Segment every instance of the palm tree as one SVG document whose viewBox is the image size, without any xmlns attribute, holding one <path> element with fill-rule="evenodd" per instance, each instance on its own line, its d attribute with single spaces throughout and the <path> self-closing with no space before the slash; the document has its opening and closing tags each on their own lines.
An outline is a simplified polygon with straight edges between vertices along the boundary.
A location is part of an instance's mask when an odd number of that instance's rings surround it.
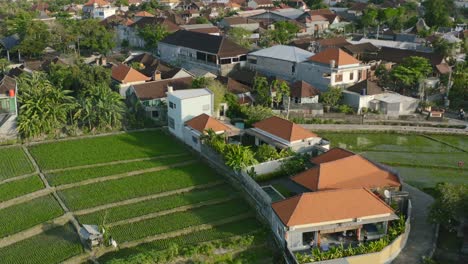
<svg viewBox="0 0 468 264">
<path fill-rule="evenodd" d="M 18 120 L 18 130 L 21 135 L 26 138 L 35 137 L 45 134 L 49 134 L 63 128 L 67 122 L 68 113 L 75 108 L 74 98 L 69 95 L 72 91 L 63 90 L 53 86 L 46 78 L 45 74 L 41 73 L 34 73 L 31 75 L 25 75 L 19 78 L 19 88 L 18 101 L 20 105 L 20 114 Z"/>
</svg>

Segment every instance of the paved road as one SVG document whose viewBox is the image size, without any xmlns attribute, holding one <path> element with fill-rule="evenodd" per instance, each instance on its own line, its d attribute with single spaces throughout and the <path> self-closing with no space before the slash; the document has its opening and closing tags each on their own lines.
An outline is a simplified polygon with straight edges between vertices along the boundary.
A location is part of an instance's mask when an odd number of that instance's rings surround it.
<svg viewBox="0 0 468 264">
<path fill-rule="evenodd" d="M 427 255 L 431 252 L 433 243 L 435 239 L 435 226 L 427 221 L 427 217 L 429 212 L 429 206 L 433 203 L 434 199 L 427 194 L 409 185 L 405 184 L 404 183 L 403 190 L 408 191 L 412 200 L 412 204 L 411 231 L 406 246 L 399 255 L 392 263 L 395 264 L 414 264 L 421 263 L 422 257 Z"/>
<path fill-rule="evenodd" d="M 335 124 L 301 124 L 304 128 L 315 131 L 323 130 L 330 131 L 384 131 L 407 132 L 427 133 L 442 134 L 453 134 L 468 135 L 468 129 L 445 128 L 431 127 L 424 127 L 402 126 L 378 125 L 371 125 L 349 124 L 341 124 L 343 125 Z"/>
</svg>

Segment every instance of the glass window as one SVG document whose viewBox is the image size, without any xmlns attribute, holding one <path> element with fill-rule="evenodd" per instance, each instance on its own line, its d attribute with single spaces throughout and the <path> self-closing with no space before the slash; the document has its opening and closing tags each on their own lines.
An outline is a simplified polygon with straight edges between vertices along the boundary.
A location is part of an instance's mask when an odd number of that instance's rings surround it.
<svg viewBox="0 0 468 264">
<path fill-rule="evenodd" d="M 336 74 L 335 77 L 335 82 L 342 82 L 343 80 L 343 75 L 341 74 Z"/>
<path fill-rule="evenodd" d="M 155 118 L 159 118 L 159 111 L 152 111 L 152 117 Z"/>
<path fill-rule="evenodd" d="M 172 109 L 176 109 L 176 104 L 172 102 L 169 102 L 169 107 Z"/>
<path fill-rule="evenodd" d="M 198 143 L 198 139 L 194 136 L 192 136 L 192 140 L 194 143 Z"/>
<path fill-rule="evenodd" d="M 349 79 L 352 80 L 354 79 L 354 72 L 351 72 L 349 75 Z"/>
</svg>

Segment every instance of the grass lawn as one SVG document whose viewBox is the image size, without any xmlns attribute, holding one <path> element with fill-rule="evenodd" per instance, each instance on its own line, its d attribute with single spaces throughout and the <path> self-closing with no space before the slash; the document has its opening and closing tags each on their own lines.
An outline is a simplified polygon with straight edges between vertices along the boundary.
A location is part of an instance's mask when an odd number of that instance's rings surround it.
<svg viewBox="0 0 468 264">
<path fill-rule="evenodd" d="M 41 180 L 38 175 L 34 175 L 26 178 L 5 183 L 0 184 L 0 202 L 1 202 L 21 196 L 30 193 L 44 188 L 43 182 Z"/>
<path fill-rule="evenodd" d="M 192 160 L 194 156 L 188 155 L 184 155 L 179 157 L 160 158 L 156 159 L 111 165 L 100 166 L 91 168 L 67 170 L 55 173 L 46 174 L 47 179 L 51 185 L 56 186 L 83 181 L 89 179 L 97 178 L 134 171 L 169 165 L 187 161 Z"/>
<path fill-rule="evenodd" d="M 16 233 L 47 221 L 62 215 L 63 212 L 57 201 L 51 196 L 45 196 L 27 202 L 5 208 L 0 210 L 0 238 Z"/>
<path fill-rule="evenodd" d="M 128 133 L 116 135 L 63 141 L 35 145 L 30 147 L 30 151 L 42 169 L 46 170 L 102 163 L 123 160 L 152 157 L 164 155 L 181 153 L 185 151 L 185 147 L 160 130 L 150 131 Z"/>
<path fill-rule="evenodd" d="M 206 230 L 193 232 L 189 234 L 167 239 L 156 240 L 152 242 L 141 244 L 135 247 L 124 249 L 104 255 L 99 259 L 99 263 L 106 263 L 119 260 L 130 262 L 130 260 L 135 254 L 144 253 L 151 254 L 151 252 L 163 250 L 167 249 L 172 244 L 177 244 L 179 247 L 184 245 L 197 244 L 204 242 L 221 239 L 226 239 L 230 237 L 241 235 L 258 231 L 262 229 L 262 225 L 254 218 L 250 218 L 222 225 Z"/>
<path fill-rule="evenodd" d="M 49 230 L 41 234 L 21 241 L 0 249 L 0 262 L 7 264 L 48 264 L 61 263 L 65 260 L 70 258 L 83 252 L 78 235 L 75 232 L 70 224 L 63 226 L 59 226 Z"/>
<path fill-rule="evenodd" d="M 338 133 L 324 132 L 319 135 L 330 140 L 333 147 L 339 147 L 351 150 L 352 151 L 385 151 L 418 152 L 416 153 L 425 152 L 434 153 L 459 152 L 459 150 L 440 143 L 420 135 L 409 135 L 386 133 Z"/>
<path fill-rule="evenodd" d="M 0 181 L 6 179 L 26 174 L 32 173 L 34 172 L 34 168 L 26 155 L 23 151 L 21 147 L 7 147 L 5 148 L 0 148 Z"/>
<path fill-rule="evenodd" d="M 204 184 L 223 179 L 212 170 L 208 169 L 207 165 L 203 163 L 199 163 L 160 171 L 152 172 L 134 176 L 87 185 L 77 187 L 60 191 L 59 194 L 65 201 L 72 210 L 82 209 L 138 197 L 199 185 Z"/>
<path fill-rule="evenodd" d="M 248 204 L 242 200 L 236 199 L 219 204 L 197 208 L 183 212 L 179 212 L 137 222 L 128 224 L 111 227 L 109 231 L 113 238 L 118 242 L 130 241 L 140 239 L 145 237 L 164 233 L 208 223 L 226 218 L 235 216 L 250 211 L 250 208 Z"/>
<path fill-rule="evenodd" d="M 105 218 L 106 223 L 111 223 L 126 219 L 157 212 L 197 203 L 209 200 L 223 198 L 227 197 L 233 194 L 234 190 L 229 185 L 223 184 L 207 189 L 199 190 L 195 190 L 188 192 L 159 198 L 122 206 L 116 207 L 101 211 L 99 211 L 89 214 L 78 216 L 79 222 L 85 224 L 101 224 Z"/>
</svg>

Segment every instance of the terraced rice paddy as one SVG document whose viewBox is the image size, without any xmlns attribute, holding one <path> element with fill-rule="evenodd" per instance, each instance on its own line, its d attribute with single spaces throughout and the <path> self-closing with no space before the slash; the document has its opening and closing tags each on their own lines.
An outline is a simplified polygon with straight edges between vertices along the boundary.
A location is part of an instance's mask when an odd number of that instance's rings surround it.
<svg viewBox="0 0 468 264">
<path fill-rule="evenodd" d="M 85 253 L 74 224 L 64 224 L 70 217 L 76 219 L 78 224 L 96 224 L 105 229 L 125 249 L 102 257 L 105 263 L 133 257 L 134 252 L 166 250 L 169 245 L 177 244 L 181 246 L 237 236 L 264 229 L 254 217 L 254 212 L 235 190 L 226 183 L 225 179 L 192 154 L 182 145 L 160 130 L 60 141 L 27 146 L 45 179 L 36 174 L 32 162 L 20 147 L 0 148 L 0 218 L 0 263 L 15 264 L 24 263 L 45 264 L 65 262 L 71 258 L 85 262 L 89 257 L 89 253 Z M 261 235 L 255 241 L 265 250 L 266 235 Z M 250 250 L 250 246 L 244 246 L 241 252 Z M 70 210 L 69 214 L 64 215 L 65 210 Z M 195 229 L 201 226 L 204 230 Z M 59 224 L 50 224 L 54 221 Z"/>
</svg>

